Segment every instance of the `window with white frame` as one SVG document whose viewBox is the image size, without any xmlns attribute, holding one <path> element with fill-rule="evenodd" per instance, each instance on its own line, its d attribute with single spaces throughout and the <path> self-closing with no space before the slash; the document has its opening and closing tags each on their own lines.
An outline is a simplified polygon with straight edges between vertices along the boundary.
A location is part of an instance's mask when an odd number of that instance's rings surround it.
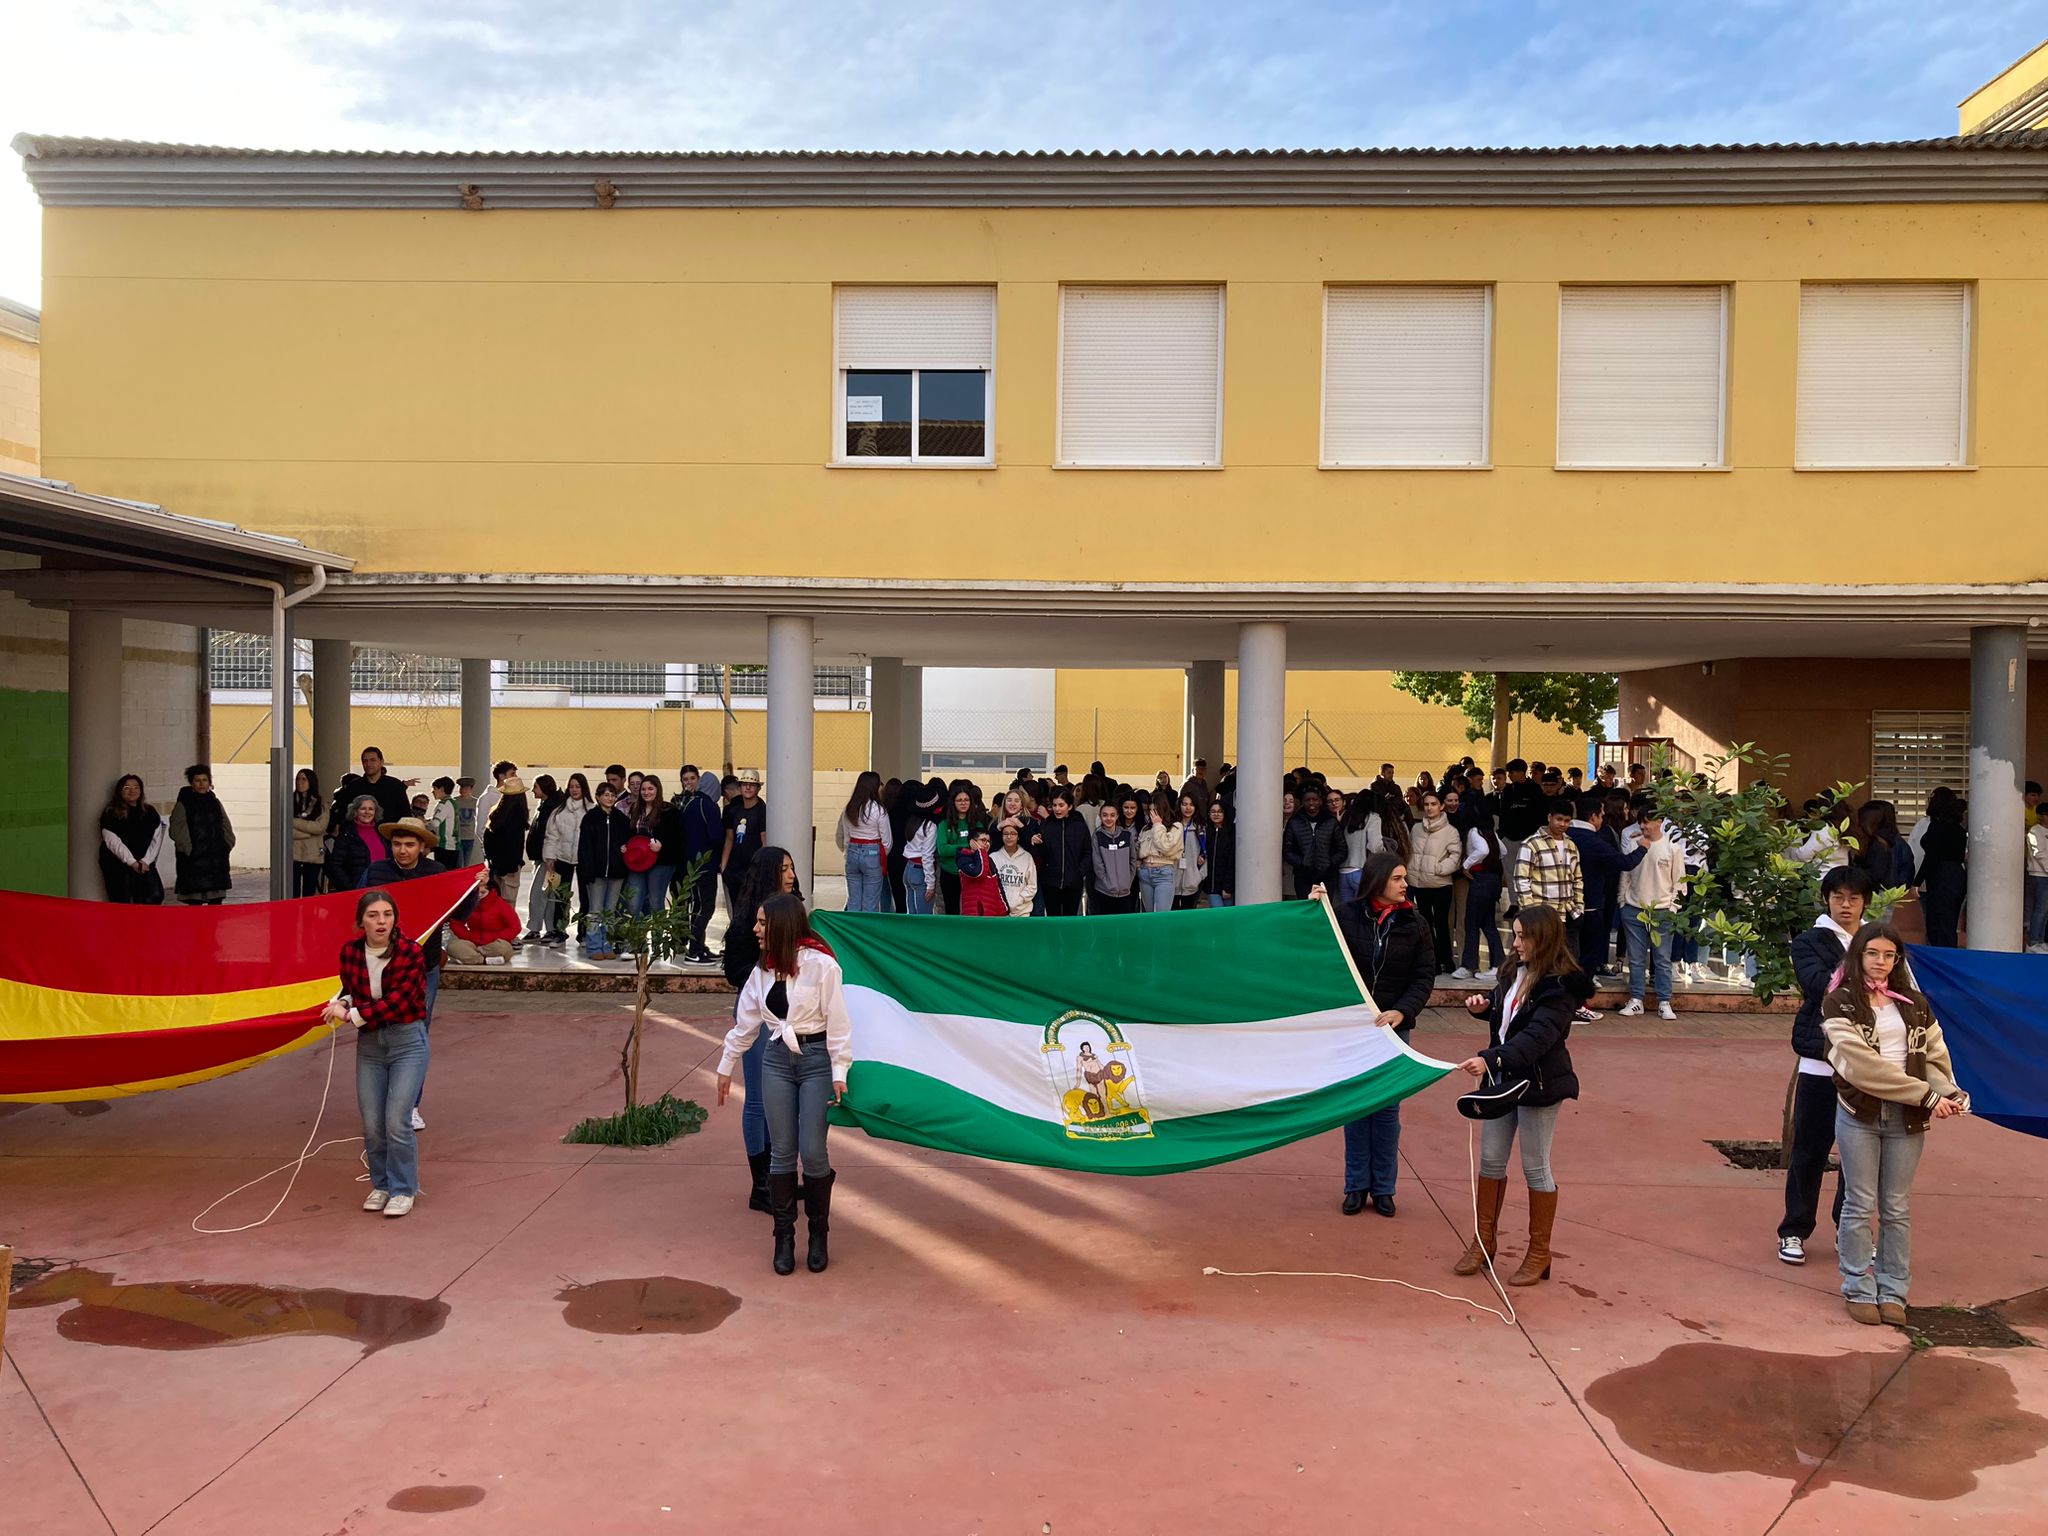
<svg viewBox="0 0 2048 1536">
<path fill-rule="evenodd" d="M 989 461 L 993 455 L 990 429 L 996 294 L 991 287 L 913 286 L 840 287 L 836 292 L 837 456 L 841 462 Z"/>
<path fill-rule="evenodd" d="M 1224 300 L 1221 285 L 1068 285 L 1062 291 L 1058 461 L 1067 465 L 1113 467 L 1213 467 L 1221 464 L 1222 371 Z"/>
<path fill-rule="evenodd" d="M 1802 467 L 1949 467 L 1966 463 L 1971 314 L 1969 286 L 1961 282 L 1804 284 L 1801 290 L 1795 463 Z"/>
<path fill-rule="evenodd" d="M 1330 286 L 1325 294 L 1322 462 L 1327 466 L 1464 467 L 1485 465 L 1488 451 L 1491 291 L 1485 286 L 1374 286 Z"/>
<path fill-rule="evenodd" d="M 1710 468 L 1725 464 L 1726 288 L 1722 286 L 1571 286 L 1560 290 L 1558 435 L 1557 462 L 1563 468 Z"/>
</svg>

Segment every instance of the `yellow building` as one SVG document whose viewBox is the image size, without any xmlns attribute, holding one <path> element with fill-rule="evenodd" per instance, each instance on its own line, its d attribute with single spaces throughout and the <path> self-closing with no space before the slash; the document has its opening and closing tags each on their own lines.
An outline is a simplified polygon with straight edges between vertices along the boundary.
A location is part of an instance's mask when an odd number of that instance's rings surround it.
<svg viewBox="0 0 2048 1536">
<path fill-rule="evenodd" d="M 914 762 L 920 666 L 1058 666 L 1073 711 L 1135 696 L 1073 669 L 1140 670 L 1161 711 L 1184 686 L 1192 738 L 1239 763 L 1242 794 L 1275 802 L 1291 726 L 1341 708 L 1314 676 L 1406 667 L 1679 673 L 1723 662 L 1907 654 L 1978 681 L 1970 731 L 1986 769 L 1970 796 L 1995 842 L 2017 825 L 2028 627 L 2048 612 L 2048 547 L 2027 534 L 2048 502 L 2039 402 L 2048 386 L 2047 132 L 2006 132 L 1948 140 L 1839 146 L 1167 154 L 305 154 L 27 137 L 15 141 L 45 206 L 45 459 L 55 474 L 353 557 L 288 614 L 316 647 L 315 748 L 345 760 L 347 641 L 462 658 L 463 763 L 488 755 L 487 657 L 649 662 L 703 655 L 766 663 L 770 784 L 812 777 L 814 665 L 864 666 L 873 681 L 873 759 L 887 772 Z M 1279 856 L 1263 836 L 1246 838 L 1239 884 L 1249 896 L 1278 894 Z M 137 610 L 259 630 L 164 587 Z M 2004 923 L 2002 885 L 1972 895 L 1987 931 Z M 773 834 L 808 847 L 793 796 Z M 1455 726 L 1420 761 L 1455 755 Z M 1092 757 L 1062 723 L 1060 754 Z"/>
</svg>

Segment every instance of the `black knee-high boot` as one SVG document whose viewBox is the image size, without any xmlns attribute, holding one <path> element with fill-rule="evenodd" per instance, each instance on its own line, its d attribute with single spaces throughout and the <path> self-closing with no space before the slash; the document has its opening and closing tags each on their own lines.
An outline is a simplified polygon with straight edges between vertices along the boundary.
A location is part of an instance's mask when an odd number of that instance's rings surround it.
<svg viewBox="0 0 2048 1536">
<path fill-rule="evenodd" d="M 821 1176 L 811 1175 L 805 1182 L 804 1197 L 808 1234 L 807 1268 L 814 1273 L 825 1271 L 828 1264 L 827 1236 L 832 1186 L 837 1175 L 829 1172 Z"/>
<path fill-rule="evenodd" d="M 797 1174 L 792 1172 L 780 1174 L 771 1173 L 768 1178 L 773 1226 L 773 1266 L 777 1274 L 786 1275 L 793 1273 L 795 1266 L 794 1238 L 797 1206 Z"/>
<path fill-rule="evenodd" d="M 771 1154 L 765 1150 L 761 1153 L 748 1155 L 752 1186 L 749 1204 L 750 1209 L 766 1212 L 771 1210 L 768 1180 Z"/>
</svg>

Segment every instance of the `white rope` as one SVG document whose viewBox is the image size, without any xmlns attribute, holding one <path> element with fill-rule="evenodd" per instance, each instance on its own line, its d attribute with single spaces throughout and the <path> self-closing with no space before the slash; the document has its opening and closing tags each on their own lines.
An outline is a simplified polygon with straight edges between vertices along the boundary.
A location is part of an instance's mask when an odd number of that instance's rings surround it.
<svg viewBox="0 0 2048 1536">
<path fill-rule="evenodd" d="M 295 1161 L 282 1165 L 244 1183 L 215 1200 L 194 1217 L 191 1224 L 192 1230 L 205 1235 L 228 1235 L 247 1231 L 267 1223 L 289 1197 L 304 1166 L 313 1156 L 331 1146 L 362 1142 L 362 1136 L 333 1138 L 314 1145 L 329 1099 L 338 1047 L 338 1024 L 329 1023 L 330 1051 L 321 1101 L 305 1146 Z M 234 1227 L 214 1228 L 199 1225 L 206 1215 L 241 1192 L 266 1181 L 287 1169 L 291 1170 L 291 1178 L 271 1209 L 255 1221 Z M 464 894 L 422 932 L 422 940 L 446 923 L 461 904 L 469 898 Z M 366 1147 L 358 1156 L 366 1171 L 352 1182 L 367 1181 L 367 1151 Z"/>
<path fill-rule="evenodd" d="M 1494 1271 L 1492 1258 L 1481 1245 L 1486 1275 L 1506 1308 L 1505 1312 L 1486 1304 L 1395 1278 L 1343 1272 L 1309 1271 L 1267 1271 L 1237 1272 L 1205 1265 L 1202 1275 L 1235 1278 L 1343 1278 L 1396 1286 L 1436 1297 L 1495 1316 L 1508 1326 L 1515 1326 L 1517 1318 L 1512 1302 Z M 1475 1155 L 1476 1124 L 1468 1125 L 1468 1183 L 1470 1191 L 1474 1242 L 1478 1241 L 1476 1170 Z"/>
<path fill-rule="evenodd" d="M 300 1172 L 313 1155 L 327 1147 L 361 1141 L 361 1136 L 336 1138 L 314 1145 L 330 1096 L 335 1059 L 338 1054 L 338 1026 L 329 1024 L 330 1052 L 320 1106 L 304 1147 L 295 1162 L 284 1164 L 248 1181 L 216 1199 L 193 1218 L 191 1225 L 193 1231 L 206 1235 L 226 1235 L 247 1231 L 267 1223 L 289 1198 Z M 239 1226 L 217 1228 L 200 1225 L 204 1218 L 220 1205 L 242 1192 L 287 1170 L 292 1171 L 287 1185 L 269 1211 L 256 1220 Z"/>
</svg>

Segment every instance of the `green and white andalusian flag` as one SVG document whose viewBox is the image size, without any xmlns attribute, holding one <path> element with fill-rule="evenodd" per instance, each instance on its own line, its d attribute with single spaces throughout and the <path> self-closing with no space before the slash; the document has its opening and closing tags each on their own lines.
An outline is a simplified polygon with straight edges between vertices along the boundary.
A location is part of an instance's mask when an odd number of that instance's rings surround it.
<svg viewBox="0 0 2048 1536">
<path fill-rule="evenodd" d="M 1450 1066 L 1419 1055 L 1373 1022 L 1376 1014 L 1324 903 L 1291 902 L 1135 916 L 1036 920 L 816 913 L 813 922 L 843 966 L 854 1048 L 846 1101 L 832 1118 L 883 1138 L 1002 1161 L 1129 1175 L 1167 1174 L 1243 1157 L 1320 1133 L 1398 1102 L 1436 1081 Z"/>
</svg>

